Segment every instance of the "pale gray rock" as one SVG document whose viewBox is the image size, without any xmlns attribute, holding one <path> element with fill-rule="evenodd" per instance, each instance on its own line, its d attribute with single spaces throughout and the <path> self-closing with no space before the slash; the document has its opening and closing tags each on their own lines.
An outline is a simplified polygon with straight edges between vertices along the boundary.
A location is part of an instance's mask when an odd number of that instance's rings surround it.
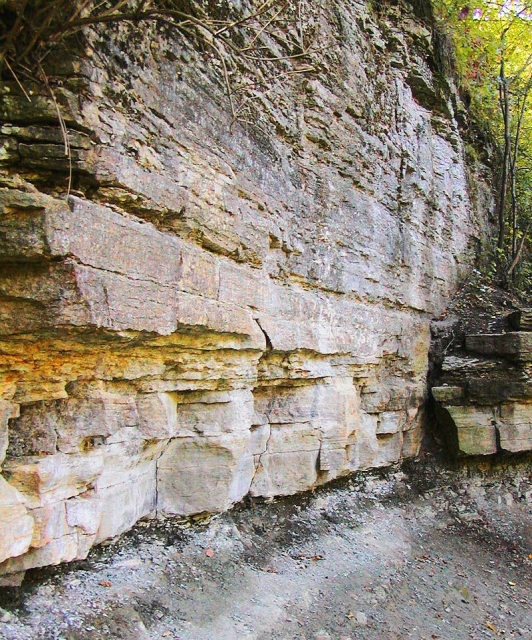
<svg viewBox="0 0 532 640">
<path fill-rule="evenodd" d="M 0 563 L 13 556 L 18 556 L 26 552 L 30 546 L 33 537 L 34 521 L 28 512 L 24 505 L 24 497 L 17 489 L 9 484 L 0 475 L 0 510 L 2 517 L 0 520 Z"/>
<path fill-rule="evenodd" d="M 16 535 L 0 539 L 2 581 L 18 580 L 26 569 L 85 557 L 92 545 L 118 535 L 146 516 L 223 511 L 249 494 L 268 497 L 304 491 L 351 472 L 392 464 L 419 452 L 432 317 L 439 316 L 471 263 L 485 232 L 491 192 L 464 162 L 465 154 L 453 105 L 459 101 L 450 84 L 442 91 L 431 70 L 430 32 L 408 13 L 383 25 L 364 2 L 341 2 L 334 9 L 324 4 L 319 37 L 335 46 L 320 48 L 316 74 L 286 74 L 254 103 L 258 130 L 233 120 L 215 66 L 194 55 L 190 41 L 162 34 L 139 35 L 140 64 L 119 29 L 107 34 L 109 47 L 123 58 L 121 64 L 104 52 L 77 62 L 75 78 L 64 74 L 56 92 L 71 139 L 74 193 L 64 199 L 69 161 L 61 153 L 62 136 L 54 104 L 45 88 L 36 87 L 30 105 L 14 80 L 0 96 L 2 178 L 0 182 L 0 460 L 5 480 L 0 522 L 18 521 Z M 509 451 L 528 442 L 521 416 L 507 414 L 498 427 Z M 339 41 L 337 32 L 339 21 L 350 27 Z M 386 52 L 387 42 L 395 43 L 391 60 Z M 485 423 L 485 442 L 494 434 Z"/>
<path fill-rule="evenodd" d="M 157 507 L 162 513 L 185 515 L 203 512 L 217 512 L 224 511 L 244 497 L 249 491 L 254 471 L 253 459 L 248 447 L 248 438 L 238 434 L 225 434 L 221 436 L 172 439 L 158 461 L 157 485 L 158 497 Z"/>
</svg>

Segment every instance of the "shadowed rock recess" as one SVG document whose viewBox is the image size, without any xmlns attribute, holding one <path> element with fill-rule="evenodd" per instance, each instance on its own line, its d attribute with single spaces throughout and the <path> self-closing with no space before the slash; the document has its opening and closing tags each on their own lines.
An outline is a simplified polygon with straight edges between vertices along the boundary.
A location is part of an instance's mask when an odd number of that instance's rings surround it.
<svg viewBox="0 0 532 640">
<path fill-rule="evenodd" d="M 47 61 L 51 83 L 69 132 L 74 189 L 65 199 L 68 165 L 54 103 L 46 86 L 29 86 L 31 104 L 14 81 L 4 83 L 1 99 L 0 344 L 0 570 L 4 584 L 16 583 L 29 568 L 84 558 L 93 545 L 120 534 L 144 516 L 224 511 L 247 495 L 266 497 L 300 492 L 354 471 L 388 465 L 418 452 L 425 395 L 431 318 L 439 315 L 482 244 L 490 201 L 478 170 L 467 169 L 458 123 L 466 117 L 450 84 L 436 68 L 430 30 L 401 5 L 377 16 L 363 2 L 320 2 L 316 30 L 325 43 L 312 74 L 287 73 L 253 96 L 259 128 L 233 122 L 216 61 L 176 34 L 118 24 L 89 33 L 84 56 Z"/>
</svg>

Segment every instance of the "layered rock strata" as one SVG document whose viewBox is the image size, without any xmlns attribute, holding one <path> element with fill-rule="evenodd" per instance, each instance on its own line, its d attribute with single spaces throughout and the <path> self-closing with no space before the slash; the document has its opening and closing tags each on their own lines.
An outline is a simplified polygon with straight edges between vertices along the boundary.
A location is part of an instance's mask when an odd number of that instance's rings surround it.
<svg viewBox="0 0 532 640">
<path fill-rule="evenodd" d="M 465 336 L 465 348 L 463 353 L 456 353 L 446 356 L 443 361 L 441 377 L 436 386 L 432 388 L 432 394 L 436 402 L 437 414 L 444 435 L 452 452 L 464 456 L 490 455 L 500 452 L 518 453 L 532 450 L 532 333 L 524 330 L 498 334 L 478 334 Z M 513 323 L 519 328 L 521 311 L 513 315 Z M 529 316 L 526 312 L 523 316 L 523 324 L 527 324 Z"/>
<path fill-rule="evenodd" d="M 324 6 L 319 31 L 336 45 L 324 49 L 321 70 L 304 79 L 295 73 L 256 97 L 271 133 L 234 123 L 215 68 L 186 41 L 154 33 L 138 41 L 135 56 L 129 53 L 119 26 L 104 43 L 96 36 L 84 60 L 60 61 L 50 77 L 69 133 L 71 155 L 66 159 L 55 106 L 46 87 L 34 86 L 29 104 L 15 82 L 4 84 L 0 111 L 3 120 L 0 239 L 0 393 L 0 573 L 13 583 L 29 568 L 85 557 L 91 546 L 123 532 L 144 516 L 222 511 L 246 496 L 271 496 L 295 493 L 357 470 L 386 465 L 416 454 L 420 443 L 431 317 L 438 316 L 478 247 L 485 221 L 471 201 L 453 93 L 440 75 L 434 75 L 431 32 L 400 6 L 378 20 L 363 2 L 342 2 Z M 75 191 L 66 199 L 62 193 L 71 162 Z M 476 203 L 486 204 L 479 179 L 473 185 Z"/>
</svg>

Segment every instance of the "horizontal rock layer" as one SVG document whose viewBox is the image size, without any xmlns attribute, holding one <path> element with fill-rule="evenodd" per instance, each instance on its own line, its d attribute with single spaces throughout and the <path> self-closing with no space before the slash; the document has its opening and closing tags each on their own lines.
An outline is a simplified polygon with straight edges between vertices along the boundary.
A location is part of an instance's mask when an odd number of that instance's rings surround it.
<svg viewBox="0 0 532 640">
<path fill-rule="evenodd" d="M 450 355 L 444 358 L 441 378 L 431 391 L 436 403 L 439 420 L 451 450 L 460 455 L 489 455 L 502 451 L 515 453 L 532 450 L 532 332 L 510 332 L 503 334 L 489 334 L 469 335 L 465 337 L 465 353 Z"/>
<path fill-rule="evenodd" d="M 480 181 L 469 182 L 455 113 L 458 104 L 449 87 L 443 90 L 433 76 L 430 32 L 402 11 L 377 20 L 362 2 L 324 3 L 319 32 L 336 46 L 323 49 L 321 70 L 304 79 L 296 72 L 255 97 L 270 133 L 233 122 L 215 66 L 184 41 L 154 34 L 144 39 L 135 31 L 142 62 L 126 53 L 130 32 L 118 28 L 97 43 L 101 55 L 72 61 L 71 70 L 54 89 L 70 132 L 71 158 L 65 158 L 55 107 L 46 89 L 36 86 L 30 106 L 15 83 L 6 83 L 0 106 L 2 145 L 0 244 L 0 419 L 0 523 L 0 573 L 12 583 L 28 568 L 85 557 L 92 545 L 121 533 L 145 516 L 222 511 L 247 495 L 267 497 L 295 493 L 357 470 L 386 465 L 416 454 L 420 443 L 431 317 L 438 315 L 478 248 L 485 220 L 472 205 L 468 188 L 475 188 L 475 202 L 487 203 Z M 66 199 L 59 194 L 70 161 L 77 193 Z"/>
</svg>

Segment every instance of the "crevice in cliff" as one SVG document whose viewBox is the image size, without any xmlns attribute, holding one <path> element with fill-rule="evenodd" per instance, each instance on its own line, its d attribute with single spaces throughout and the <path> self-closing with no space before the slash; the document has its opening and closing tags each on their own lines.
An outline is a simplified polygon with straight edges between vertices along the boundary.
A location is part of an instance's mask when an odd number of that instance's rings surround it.
<svg viewBox="0 0 532 640">
<path fill-rule="evenodd" d="M 166 445 L 155 459 L 155 518 L 161 518 L 164 514 L 160 512 L 159 505 L 159 485 L 160 481 L 159 476 L 159 462 L 164 453 L 166 448 L 171 443 L 173 439 L 169 439 L 166 444 Z"/>
<path fill-rule="evenodd" d="M 270 337 L 262 326 L 259 319 L 255 316 L 254 319 L 264 336 L 266 341 L 266 351 L 271 351 L 273 350 L 273 346 Z"/>
<path fill-rule="evenodd" d="M 250 486 L 251 487 L 256 476 L 262 468 L 262 460 L 263 456 L 269 452 L 269 447 L 272 436 L 272 425 L 269 423 L 267 423 L 268 429 L 268 434 L 264 448 L 258 455 L 257 461 L 254 465 L 254 471 Z"/>
</svg>

